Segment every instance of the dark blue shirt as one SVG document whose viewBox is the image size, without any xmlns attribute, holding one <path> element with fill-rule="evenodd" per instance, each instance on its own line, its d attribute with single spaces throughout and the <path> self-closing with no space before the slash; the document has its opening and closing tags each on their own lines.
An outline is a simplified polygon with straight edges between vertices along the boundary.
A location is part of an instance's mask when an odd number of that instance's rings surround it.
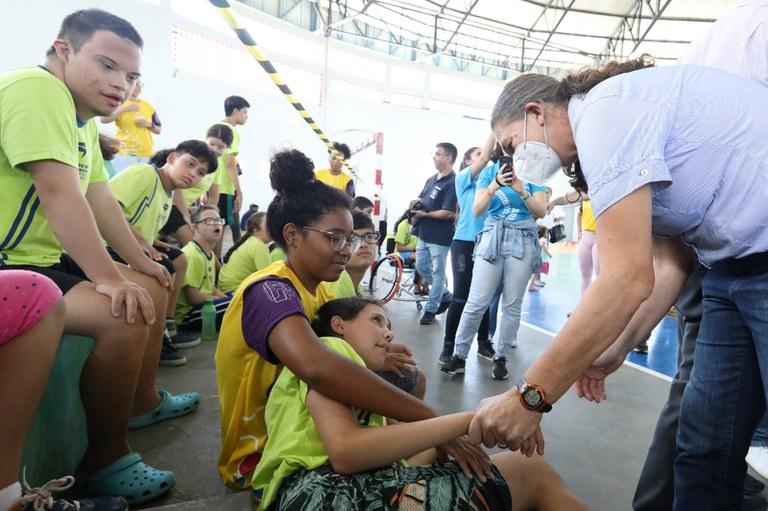
<svg viewBox="0 0 768 511">
<path fill-rule="evenodd" d="M 441 210 L 447 210 L 455 212 L 457 208 L 457 198 L 455 190 L 455 174 L 453 171 L 438 180 L 439 174 L 435 174 L 427 180 L 422 191 L 419 196 L 425 211 L 429 212 Z M 450 247 L 454 233 L 454 218 L 443 219 L 421 218 L 414 227 L 413 233 L 418 235 L 420 239 L 427 243 L 432 243 Z"/>
</svg>

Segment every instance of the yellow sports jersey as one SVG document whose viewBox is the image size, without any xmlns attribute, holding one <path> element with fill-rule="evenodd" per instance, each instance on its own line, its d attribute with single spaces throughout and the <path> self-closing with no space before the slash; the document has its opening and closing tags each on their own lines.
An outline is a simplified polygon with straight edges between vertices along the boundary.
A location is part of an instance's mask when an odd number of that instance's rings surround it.
<svg viewBox="0 0 768 511">
<path fill-rule="evenodd" d="M 144 157 L 148 157 L 152 156 L 154 149 L 153 132 L 148 128 L 140 127 L 136 125 L 136 120 L 140 118 L 145 120 L 150 123 L 157 119 L 154 108 L 147 102 L 141 99 L 136 100 L 130 99 L 123 104 L 134 104 L 138 105 L 139 111 L 123 112 L 116 118 L 115 123 L 118 129 L 115 138 L 123 144 L 118 154 L 123 155 L 131 155 Z"/>
<path fill-rule="evenodd" d="M 282 280 L 275 286 L 284 288 L 269 299 L 276 303 L 289 297 L 284 293 L 285 281 L 289 282 L 301 302 L 304 314 L 311 320 L 321 306 L 335 297 L 326 283 L 321 283 L 313 295 L 307 290 L 293 271 L 283 262 L 276 262 L 247 278 L 236 291 L 224 316 L 215 357 L 218 390 L 221 413 L 221 451 L 218 463 L 219 476 L 228 487 L 237 490 L 250 490 L 252 474 L 261 457 L 266 440 L 265 408 L 269 392 L 280 373 L 282 365 L 269 362 L 247 343 L 242 327 L 244 311 L 244 294 L 249 287 L 261 280 L 275 277 Z"/>
<path fill-rule="evenodd" d="M 330 169 L 318 169 L 315 173 L 316 180 L 322 182 L 343 192 L 346 193 L 348 184 L 352 179 L 350 176 L 343 172 L 337 175 L 331 173 Z"/>
<path fill-rule="evenodd" d="M 219 160 L 219 166 L 216 172 L 215 182 L 219 187 L 219 193 L 227 195 L 235 195 L 235 186 L 229 173 L 227 164 L 226 163 L 230 155 L 235 155 L 236 157 L 239 153 L 240 135 L 235 126 L 225 122 L 218 123 L 227 126 L 232 130 L 233 136 L 233 140 L 231 145 L 225 152 L 222 159 Z"/>
<path fill-rule="evenodd" d="M 93 119 L 86 122 L 78 121 L 72 96 L 64 83 L 43 68 L 33 67 L 16 70 L 0 75 L 0 205 L 0 265 L 24 265 L 49 266 L 58 263 L 62 252 L 62 247 L 49 225 L 31 178 L 24 164 L 41 160 L 53 160 L 78 170 L 80 189 L 84 195 L 90 183 L 107 181 L 107 176 L 98 141 L 98 131 Z"/>
<path fill-rule="evenodd" d="M 582 231 L 586 231 L 595 232 L 596 228 L 596 222 L 590 200 L 586 200 L 582 202 L 582 210 L 581 225 Z"/>
<path fill-rule="evenodd" d="M 327 283 L 337 298 L 353 297 L 358 296 L 363 294 L 360 288 L 356 289 L 353 281 L 348 272 L 344 270 L 337 281 Z"/>
<path fill-rule="evenodd" d="M 113 194 L 121 206 L 128 221 L 145 240 L 151 244 L 155 241 L 161 228 L 165 225 L 169 217 L 172 203 L 172 194 L 166 192 L 159 175 L 160 171 L 150 164 L 137 163 L 129 166 L 110 180 L 109 184 Z"/>
</svg>

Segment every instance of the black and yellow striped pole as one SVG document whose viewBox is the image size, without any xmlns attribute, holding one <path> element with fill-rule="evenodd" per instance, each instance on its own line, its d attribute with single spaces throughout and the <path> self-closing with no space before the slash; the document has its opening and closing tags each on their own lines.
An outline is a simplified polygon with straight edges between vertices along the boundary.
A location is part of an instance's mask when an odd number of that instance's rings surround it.
<svg viewBox="0 0 768 511">
<path fill-rule="evenodd" d="M 285 98 L 296 110 L 303 119 L 318 136 L 332 154 L 357 178 L 357 173 L 352 169 L 341 153 L 334 148 L 332 143 L 299 100 L 280 76 L 270 61 L 254 40 L 246 28 L 241 27 L 234 11 L 228 0 L 209 0 L 230 27 L 247 50 L 256 60 Z"/>
</svg>

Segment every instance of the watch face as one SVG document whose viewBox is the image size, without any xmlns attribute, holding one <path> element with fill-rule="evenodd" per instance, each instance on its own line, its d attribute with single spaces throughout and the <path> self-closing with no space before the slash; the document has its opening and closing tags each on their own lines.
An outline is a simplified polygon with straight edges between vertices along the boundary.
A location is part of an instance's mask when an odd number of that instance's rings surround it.
<svg viewBox="0 0 768 511">
<path fill-rule="evenodd" d="M 528 388 L 523 395 L 524 400 L 529 406 L 533 407 L 537 407 L 542 403 L 542 398 L 539 392 L 534 388 Z"/>
</svg>

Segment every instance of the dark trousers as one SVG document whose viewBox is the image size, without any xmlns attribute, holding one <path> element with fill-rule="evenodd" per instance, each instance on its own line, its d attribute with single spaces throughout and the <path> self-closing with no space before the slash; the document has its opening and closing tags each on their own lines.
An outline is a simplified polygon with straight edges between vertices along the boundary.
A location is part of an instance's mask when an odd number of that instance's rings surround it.
<svg viewBox="0 0 768 511">
<path fill-rule="evenodd" d="M 474 242 L 453 240 L 450 251 L 454 289 L 451 303 L 447 312 L 444 337 L 444 343 L 448 345 L 454 345 L 457 330 L 468 296 L 472 279 Z M 477 332 L 478 341 L 484 341 L 489 339 L 489 314 L 486 310 Z"/>
<path fill-rule="evenodd" d="M 672 509 L 674 498 L 674 463 L 677 456 L 676 439 L 681 400 L 693 366 L 694 353 L 701 320 L 703 296 L 700 283 L 706 270 L 700 265 L 688 279 L 676 304 L 678 311 L 678 337 L 679 341 L 678 362 L 678 370 L 673 379 L 670 390 L 668 400 L 661 412 L 637 487 L 633 501 L 633 510 L 638 511 L 663 511 Z"/>
</svg>

